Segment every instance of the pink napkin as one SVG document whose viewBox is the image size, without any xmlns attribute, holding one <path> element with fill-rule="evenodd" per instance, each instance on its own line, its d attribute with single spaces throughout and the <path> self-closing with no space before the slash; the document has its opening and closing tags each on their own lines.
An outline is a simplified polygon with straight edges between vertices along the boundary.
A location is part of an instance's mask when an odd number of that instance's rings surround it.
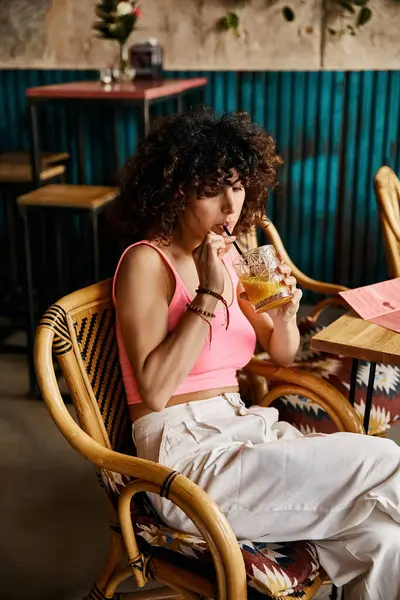
<svg viewBox="0 0 400 600">
<path fill-rule="evenodd" d="M 364 319 L 381 326 L 392 330 L 396 332 L 400 332 L 400 278 L 394 279 L 339 293 L 353 309 Z"/>
</svg>

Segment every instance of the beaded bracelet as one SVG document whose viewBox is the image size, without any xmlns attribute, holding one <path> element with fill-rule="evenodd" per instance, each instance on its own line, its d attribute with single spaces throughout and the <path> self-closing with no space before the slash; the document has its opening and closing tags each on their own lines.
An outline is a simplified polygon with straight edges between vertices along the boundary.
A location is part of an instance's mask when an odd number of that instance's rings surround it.
<svg viewBox="0 0 400 600">
<path fill-rule="evenodd" d="M 197 306 L 192 303 L 185 304 L 187 309 L 197 313 L 205 317 L 211 318 L 215 318 L 216 314 L 207 311 Z"/>
<path fill-rule="evenodd" d="M 207 294 L 212 296 L 219 300 L 223 303 L 225 309 L 226 319 L 225 321 L 226 325 L 226 329 L 228 329 L 230 318 L 228 305 L 224 297 L 220 294 L 214 291 L 207 288 L 204 288 L 200 287 L 196 289 L 196 293 L 199 294 Z"/>
<path fill-rule="evenodd" d="M 212 337 L 212 327 L 211 322 L 207 319 L 210 318 L 215 318 L 215 314 L 208 311 L 206 311 L 192 303 L 187 303 L 186 305 L 186 309 L 199 315 L 209 326 L 209 342 L 211 347 Z"/>
</svg>

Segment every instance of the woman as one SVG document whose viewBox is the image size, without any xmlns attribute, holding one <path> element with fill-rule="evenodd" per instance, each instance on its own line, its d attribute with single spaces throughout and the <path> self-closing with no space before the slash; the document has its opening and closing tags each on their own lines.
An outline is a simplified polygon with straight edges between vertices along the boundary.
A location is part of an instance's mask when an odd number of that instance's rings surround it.
<svg viewBox="0 0 400 600">
<path fill-rule="evenodd" d="M 346 433 L 303 436 L 287 423 L 279 422 L 276 409 L 256 407 L 246 409 L 239 396 L 236 374 L 253 356 L 256 338 L 278 365 L 291 365 L 300 341 L 296 321 L 301 294 L 286 264 L 279 267 L 293 295 L 290 303 L 270 314 L 256 314 L 245 296 L 232 267 L 235 251 L 232 238 L 225 235 L 224 226 L 236 234 L 243 232 L 263 213 L 268 187 L 274 186 L 278 162 L 273 139 L 243 115 L 225 115 L 219 118 L 207 111 L 168 117 L 152 131 L 123 169 L 120 194 L 117 200 L 118 215 L 131 244 L 124 253 L 116 271 L 114 283 L 119 353 L 138 455 L 176 469 L 205 489 L 226 515 L 238 539 L 271 541 L 314 540 L 323 566 L 336 585 L 347 585 L 346 599 L 400 600 L 400 448 L 388 440 Z M 162 519 L 171 526 L 195 534 L 195 528 L 185 515 L 167 500 L 155 496 L 151 498 Z"/>
</svg>

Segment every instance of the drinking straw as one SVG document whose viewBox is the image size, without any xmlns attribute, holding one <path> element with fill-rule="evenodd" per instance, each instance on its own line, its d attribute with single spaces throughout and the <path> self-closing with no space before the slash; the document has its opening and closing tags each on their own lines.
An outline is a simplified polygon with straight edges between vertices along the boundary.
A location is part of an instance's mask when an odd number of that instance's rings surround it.
<svg viewBox="0 0 400 600">
<path fill-rule="evenodd" d="M 234 240 L 233 244 L 236 249 L 240 255 L 243 255 L 243 253 L 238 244 Z M 230 236 L 232 235 L 227 226 L 224 225 L 223 228 L 227 235 Z"/>
</svg>

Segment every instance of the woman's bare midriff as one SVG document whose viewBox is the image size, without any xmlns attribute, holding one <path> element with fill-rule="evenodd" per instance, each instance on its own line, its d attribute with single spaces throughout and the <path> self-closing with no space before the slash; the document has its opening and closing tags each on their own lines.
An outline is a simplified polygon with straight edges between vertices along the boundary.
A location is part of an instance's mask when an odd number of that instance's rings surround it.
<svg viewBox="0 0 400 600">
<path fill-rule="evenodd" d="M 219 388 L 172 396 L 166 405 L 165 408 L 181 404 L 208 399 L 226 393 L 234 393 L 239 391 L 239 386 L 230 386 L 232 387 Z M 130 405 L 128 406 L 129 414 L 131 421 L 134 422 L 140 418 L 155 411 L 150 410 L 142 401 L 141 403 Z"/>
</svg>

